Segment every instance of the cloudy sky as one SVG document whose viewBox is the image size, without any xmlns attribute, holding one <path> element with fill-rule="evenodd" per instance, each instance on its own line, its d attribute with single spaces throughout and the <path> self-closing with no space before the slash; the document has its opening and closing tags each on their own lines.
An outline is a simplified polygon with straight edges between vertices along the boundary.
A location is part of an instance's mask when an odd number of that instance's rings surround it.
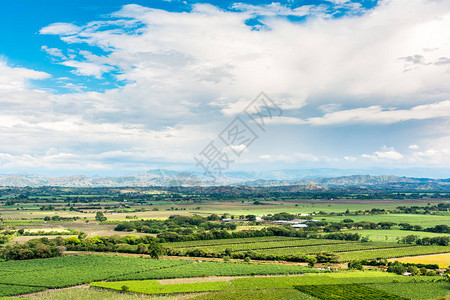
<svg viewBox="0 0 450 300">
<path fill-rule="evenodd" d="M 124 1 L 120 0 L 100 1 L 18 0 L 2 3 L 0 18 L 0 173 L 75 174 L 119 175 L 157 168 L 201 170 L 196 161 L 212 141 L 220 153 L 228 153 L 228 170 L 259 170 L 293 168 L 409 168 L 450 169 L 450 0 L 341 0 L 319 1 L 308 0 L 268 1 L 172 1 L 166 0 Z M 220 135 L 238 117 L 257 137 L 251 144 L 241 143 L 232 147 L 221 144 Z M 280 110 L 267 116 L 261 129 L 243 110 L 263 91 Z"/>
</svg>

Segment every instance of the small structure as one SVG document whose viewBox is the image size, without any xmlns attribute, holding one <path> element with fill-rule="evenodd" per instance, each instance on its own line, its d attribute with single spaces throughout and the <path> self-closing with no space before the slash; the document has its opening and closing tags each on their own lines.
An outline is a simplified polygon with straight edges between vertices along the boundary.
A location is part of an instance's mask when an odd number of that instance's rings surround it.
<svg viewBox="0 0 450 300">
<path fill-rule="evenodd" d="M 405 276 L 412 276 L 412 273 L 408 272 L 406 272 L 401 275 Z"/>
<path fill-rule="evenodd" d="M 248 221 L 248 219 L 222 219 L 223 222 L 243 222 Z"/>
<path fill-rule="evenodd" d="M 292 225 L 293 228 L 305 228 L 309 226 L 305 224 L 295 224 L 297 225 Z"/>
</svg>

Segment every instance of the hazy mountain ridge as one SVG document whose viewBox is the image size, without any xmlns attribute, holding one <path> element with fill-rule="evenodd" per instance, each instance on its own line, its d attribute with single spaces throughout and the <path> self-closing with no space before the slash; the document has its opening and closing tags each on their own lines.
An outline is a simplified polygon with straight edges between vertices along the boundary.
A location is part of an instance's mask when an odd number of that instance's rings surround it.
<svg viewBox="0 0 450 300">
<path fill-rule="evenodd" d="M 313 178 L 303 178 L 307 174 L 313 172 L 301 170 L 286 170 L 267 172 L 238 172 L 228 173 L 221 177 L 214 178 L 205 176 L 199 173 L 162 170 L 151 170 L 137 174 L 113 177 L 89 177 L 82 175 L 54 177 L 49 177 L 33 175 L 0 175 L 0 186 L 23 187 L 57 186 L 64 187 L 117 187 L 178 186 L 245 186 L 249 187 L 270 186 L 300 186 L 308 190 L 322 190 L 330 188 L 355 187 L 368 188 L 382 188 L 398 190 L 421 190 L 450 191 L 450 179 L 439 179 L 404 177 L 389 175 L 360 175 L 319 177 Z"/>
</svg>

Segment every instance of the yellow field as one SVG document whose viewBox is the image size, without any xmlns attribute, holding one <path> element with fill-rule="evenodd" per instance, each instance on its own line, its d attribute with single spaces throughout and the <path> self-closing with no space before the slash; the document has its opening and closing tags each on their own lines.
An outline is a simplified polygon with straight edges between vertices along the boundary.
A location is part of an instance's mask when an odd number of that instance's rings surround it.
<svg viewBox="0 0 450 300">
<path fill-rule="evenodd" d="M 392 260 L 396 260 L 405 263 L 412 263 L 433 264 L 438 264 L 440 268 L 446 268 L 450 266 L 450 253 L 445 253 L 443 254 L 428 255 L 420 256 L 408 257 L 392 259 Z"/>
</svg>

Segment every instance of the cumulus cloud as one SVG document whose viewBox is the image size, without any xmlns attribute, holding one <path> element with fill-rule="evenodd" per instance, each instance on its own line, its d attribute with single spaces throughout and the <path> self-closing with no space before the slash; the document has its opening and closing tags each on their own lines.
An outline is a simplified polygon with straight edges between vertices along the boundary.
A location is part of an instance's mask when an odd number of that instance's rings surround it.
<svg viewBox="0 0 450 300">
<path fill-rule="evenodd" d="M 109 160 L 141 158 L 145 160 L 170 160 L 190 163 L 193 156 L 208 139 L 214 139 L 233 115 L 241 113 L 246 104 L 263 90 L 284 110 L 283 117 L 274 117 L 270 122 L 284 125 L 279 132 L 291 125 L 390 124 L 411 120 L 415 121 L 447 118 L 450 114 L 450 73 L 448 67 L 450 12 L 450 1 L 409 0 L 381 1 L 373 10 L 365 11 L 356 5 L 353 11 L 361 14 L 333 18 L 330 7 L 355 5 L 343 0 L 333 0 L 326 6 L 304 6 L 294 9 L 275 3 L 268 5 L 251 5 L 237 4 L 230 10 L 223 10 L 211 5 L 195 4 L 190 12 L 173 12 L 128 4 L 112 15 L 85 24 L 55 23 L 40 29 L 41 34 L 59 36 L 66 46 L 56 48 L 49 44 L 42 47 L 57 63 L 70 68 L 85 81 L 114 78 L 118 86 L 104 91 L 88 91 L 89 84 L 81 84 L 65 79 L 61 84 L 70 93 L 59 94 L 30 87 L 30 80 L 49 78 L 49 74 L 25 68 L 10 66 L 0 60 L 0 92 L 2 141 L 0 151 L 10 161 L 32 161 L 27 155 L 41 160 L 58 155 L 92 165 L 99 156 L 106 166 Z M 296 144 L 285 143 L 286 151 L 294 155 L 261 154 L 260 159 L 271 159 L 275 161 L 327 161 L 323 156 L 297 152 Z M 372 152 L 367 150 L 362 158 L 383 161 L 404 161 L 406 156 L 392 148 Z M 435 161 L 444 157 L 431 151 L 437 147 L 425 147 L 415 154 L 417 162 L 423 163 L 428 159 Z M 312 138 L 293 132 L 288 141 L 308 144 Z M 246 22 L 258 15 L 264 16 L 260 19 L 266 30 L 257 30 Z M 433 128 L 410 141 L 425 146 L 419 138 L 437 133 Z M 351 162 L 360 154 L 349 153 L 344 160 Z M 299 23 L 285 16 L 303 17 Z M 56 153 L 46 154 L 47 149 L 55 149 Z M 317 141 L 317 149 L 325 148 Z M 312 139 L 327 139 L 325 135 Z"/>
<path fill-rule="evenodd" d="M 0 59 L 0 91 L 11 90 L 24 90 L 29 80 L 39 80 L 49 78 L 50 74 L 43 72 L 20 67 L 12 67 L 8 66 L 5 60 Z"/>
<path fill-rule="evenodd" d="M 89 62 L 82 62 L 73 60 L 69 60 L 67 61 L 61 62 L 62 65 L 74 68 L 76 69 L 72 72 L 78 75 L 91 76 L 93 76 L 99 79 L 102 77 L 102 74 L 110 71 L 114 69 L 113 67 L 105 65 Z"/>
<path fill-rule="evenodd" d="M 367 158 L 374 160 L 401 160 L 404 156 L 400 153 L 396 151 L 393 147 L 390 148 L 384 147 L 382 151 L 376 151 L 372 154 L 364 154 L 360 157 Z"/>
<path fill-rule="evenodd" d="M 415 106 L 409 109 L 387 109 L 378 105 L 365 108 L 359 108 L 334 112 L 323 115 L 325 116 L 314 118 L 309 118 L 306 122 L 313 125 L 328 125 L 346 123 L 371 123 L 388 124 L 410 120 L 420 120 L 436 118 L 448 118 L 450 115 L 450 100 L 448 100 L 435 103 Z"/>
<path fill-rule="evenodd" d="M 63 53 L 61 49 L 55 48 L 50 48 L 44 45 L 44 46 L 41 47 L 41 50 L 45 51 L 48 54 L 53 57 L 62 59 L 66 59 L 66 57 Z"/>
<path fill-rule="evenodd" d="M 61 35 L 65 36 L 75 34 L 80 32 L 81 28 L 73 24 L 67 23 L 54 23 L 50 25 L 41 29 L 40 32 L 42 34 L 46 34 Z"/>
</svg>

